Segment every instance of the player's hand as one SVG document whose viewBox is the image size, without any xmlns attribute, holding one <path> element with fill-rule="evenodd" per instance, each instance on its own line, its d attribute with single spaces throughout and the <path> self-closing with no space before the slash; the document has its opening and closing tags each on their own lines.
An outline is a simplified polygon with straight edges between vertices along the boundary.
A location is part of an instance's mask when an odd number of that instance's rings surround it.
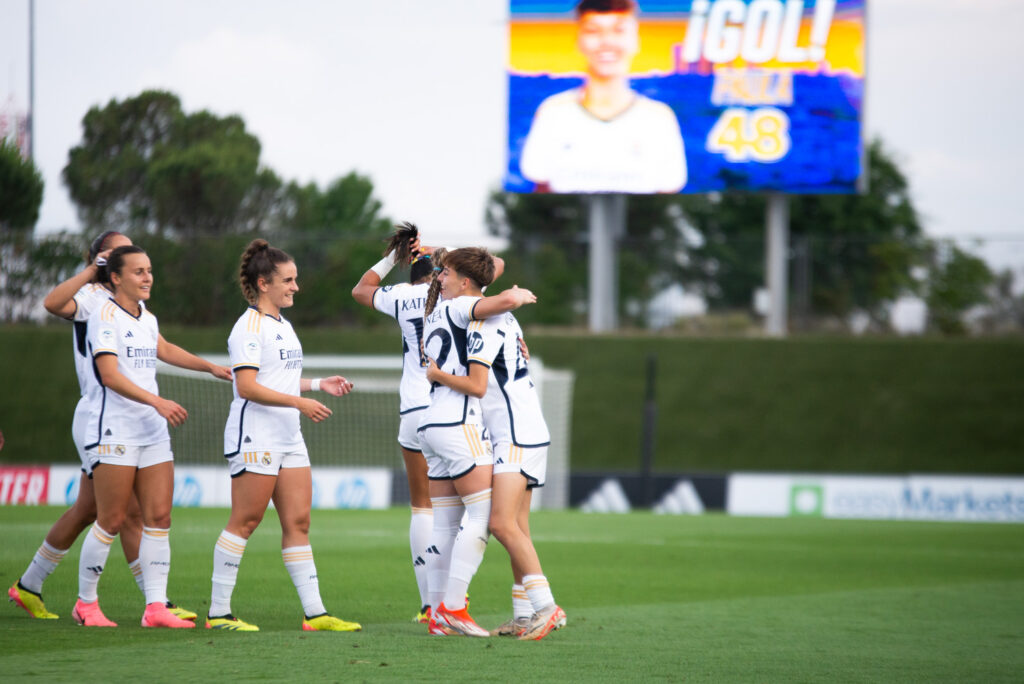
<svg viewBox="0 0 1024 684">
<path fill-rule="evenodd" d="M 517 284 L 504 292 L 510 293 L 515 304 L 515 308 L 519 308 L 521 305 L 536 303 L 537 299 L 536 295 L 529 290 L 524 288 L 519 288 Z"/>
<path fill-rule="evenodd" d="M 519 350 L 524 360 L 528 362 L 530 358 L 530 353 L 524 338 L 520 337 L 518 339 Z"/>
<path fill-rule="evenodd" d="M 332 415 L 332 411 L 322 403 L 313 399 L 305 398 L 299 398 L 297 406 L 301 413 L 309 418 L 316 423 L 320 422 Z"/>
<path fill-rule="evenodd" d="M 166 419 L 171 426 L 177 427 L 183 424 L 188 416 L 187 411 L 181 406 L 175 402 L 167 399 L 160 399 L 154 406 L 160 416 Z"/>
<path fill-rule="evenodd" d="M 409 250 L 408 263 L 411 263 L 418 255 L 420 251 L 420 241 L 418 235 L 417 237 L 409 238 Z"/>
<path fill-rule="evenodd" d="M 107 259 L 113 250 L 112 248 L 98 253 L 93 263 L 94 267 L 95 265 L 97 269 L 103 268 L 107 263 Z"/>
<path fill-rule="evenodd" d="M 320 379 L 320 390 L 324 391 L 333 396 L 339 397 L 352 392 L 354 385 L 345 378 L 341 376 L 332 376 Z"/>
<path fill-rule="evenodd" d="M 208 370 L 208 372 L 216 378 L 228 381 L 232 381 L 232 373 L 229 367 L 212 364 Z"/>
<path fill-rule="evenodd" d="M 433 359 L 429 359 L 429 364 L 426 371 L 426 376 L 429 382 L 439 382 L 440 378 L 443 374 L 443 371 L 438 367 Z"/>
</svg>

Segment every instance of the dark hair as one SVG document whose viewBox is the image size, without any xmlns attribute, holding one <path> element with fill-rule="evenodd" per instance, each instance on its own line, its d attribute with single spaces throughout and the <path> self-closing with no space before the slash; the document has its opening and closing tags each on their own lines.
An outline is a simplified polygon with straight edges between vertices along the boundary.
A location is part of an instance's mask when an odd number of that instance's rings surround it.
<svg viewBox="0 0 1024 684">
<path fill-rule="evenodd" d="M 279 264 L 293 262 L 292 257 L 280 249 L 273 247 L 264 239 L 254 239 L 247 247 L 241 257 L 239 273 L 239 283 L 244 297 L 251 305 L 256 305 L 259 297 L 259 292 L 257 284 L 259 278 L 270 279 L 276 270 Z"/>
<path fill-rule="evenodd" d="M 493 256 L 484 248 L 476 247 L 468 247 L 449 251 L 441 249 L 434 252 L 434 260 L 436 265 L 442 269 L 447 268 L 455 271 L 461 276 L 468 277 L 481 289 L 492 283 L 495 276 L 495 268 Z M 429 315 L 433 310 L 440 290 L 439 271 L 435 269 L 434 278 L 429 288 L 425 308 L 425 314 Z"/>
<path fill-rule="evenodd" d="M 123 268 L 126 254 L 146 254 L 145 250 L 141 247 L 137 245 L 125 245 L 112 250 L 107 259 L 107 264 L 101 271 L 101 275 L 99 282 L 106 283 L 111 282 L 110 275 L 115 272 L 120 276 Z"/>
<path fill-rule="evenodd" d="M 113 230 L 108 230 L 97 236 L 90 245 L 88 250 L 86 259 L 87 263 L 92 263 L 96 258 L 99 253 L 107 249 L 112 238 L 123 234 Z"/>
<path fill-rule="evenodd" d="M 430 255 L 422 254 L 414 258 L 411 264 L 409 282 L 416 283 L 431 275 L 433 271 L 434 262 Z"/>
<path fill-rule="evenodd" d="M 587 12 L 605 13 L 620 12 L 631 12 L 635 13 L 637 10 L 637 3 L 633 0 L 582 0 L 576 5 L 575 12 L 577 19 Z"/>
<path fill-rule="evenodd" d="M 385 257 L 393 252 L 397 263 L 408 263 L 411 252 L 409 243 L 418 236 L 418 229 L 416 225 L 407 221 L 395 226 L 395 231 L 389 239 L 388 246 L 383 253 Z"/>
</svg>

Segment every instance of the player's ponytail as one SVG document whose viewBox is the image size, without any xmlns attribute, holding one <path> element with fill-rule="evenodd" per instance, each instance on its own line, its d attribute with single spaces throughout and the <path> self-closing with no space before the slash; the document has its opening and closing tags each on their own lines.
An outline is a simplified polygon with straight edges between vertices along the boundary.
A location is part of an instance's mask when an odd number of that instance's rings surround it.
<svg viewBox="0 0 1024 684">
<path fill-rule="evenodd" d="M 394 227 L 397 231 L 389 238 L 388 245 L 383 254 L 384 256 L 393 255 L 396 263 L 402 264 L 409 263 L 411 254 L 410 242 L 418 236 L 418 229 L 416 225 L 406 221 Z"/>
<path fill-rule="evenodd" d="M 440 291 L 441 284 L 439 278 L 440 273 L 444 266 L 444 262 L 448 255 L 447 249 L 442 248 L 435 250 L 432 256 L 433 268 L 433 274 L 428 291 L 425 303 L 425 316 L 429 316 L 435 307 Z"/>
<path fill-rule="evenodd" d="M 277 268 L 278 264 L 292 262 L 292 258 L 282 250 L 271 246 L 266 240 L 258 238 L 251 241 L 241 256 L 239 274 L 239 284 L 244 297 L 251 305 L 256 306 L 259 299 L 258 279 L 262 278 L 269 280 Z"/>
</svg>

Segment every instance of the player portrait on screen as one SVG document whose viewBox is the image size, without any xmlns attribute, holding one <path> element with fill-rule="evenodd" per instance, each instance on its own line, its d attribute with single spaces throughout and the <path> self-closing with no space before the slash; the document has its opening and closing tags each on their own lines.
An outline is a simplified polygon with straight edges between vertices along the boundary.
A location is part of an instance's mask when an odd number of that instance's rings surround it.
<svg viewBox="0 0 1024 684">
<path fill-rule="evenodd" d="M 630 65 L 639 48 L 639 28 L 636 3 L 632 0 L 581 0 L 576 7 L 577 47 L 587 63 L 583 86 L 552 95 L 542 102 L 536 112 L 522 152 L 521 165 L 523 176 L 536 184 L 536 190 L 564 193 L 579 192 L 676 193 L 686 185 L 687 173 L 683 141 L 676 115 L 669 106 L 641 95 L 631 87 L 629 79 Z"/>
</svg>

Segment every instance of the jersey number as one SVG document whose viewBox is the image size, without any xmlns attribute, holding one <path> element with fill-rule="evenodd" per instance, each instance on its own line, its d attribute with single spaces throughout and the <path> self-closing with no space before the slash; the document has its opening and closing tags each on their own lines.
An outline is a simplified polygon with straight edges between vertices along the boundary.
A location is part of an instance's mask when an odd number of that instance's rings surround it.
<svg viewBox="0 0 1024 684">
<path fill-rule="evenodd" d="M 435 338 L 440 338 L 441 342 L 441 348 L 435 360 L 438 368 L 443 368 L 452 347 L 452 340 L 450 335 L 447 330 L 439 328 L 431 332 L 423 346 L 425 350 Z"/>
<path fill-rule="evenodd" d="M 424 322 L 422 318 L 416 317 L 407 320 L 414 326 L 417 342 L 417 351 L 420 361 L 420 366 L 425 368 L 429 366 L 429 363 L 424 352 L 423 334 L 424 326 Z"/>
</svg>

